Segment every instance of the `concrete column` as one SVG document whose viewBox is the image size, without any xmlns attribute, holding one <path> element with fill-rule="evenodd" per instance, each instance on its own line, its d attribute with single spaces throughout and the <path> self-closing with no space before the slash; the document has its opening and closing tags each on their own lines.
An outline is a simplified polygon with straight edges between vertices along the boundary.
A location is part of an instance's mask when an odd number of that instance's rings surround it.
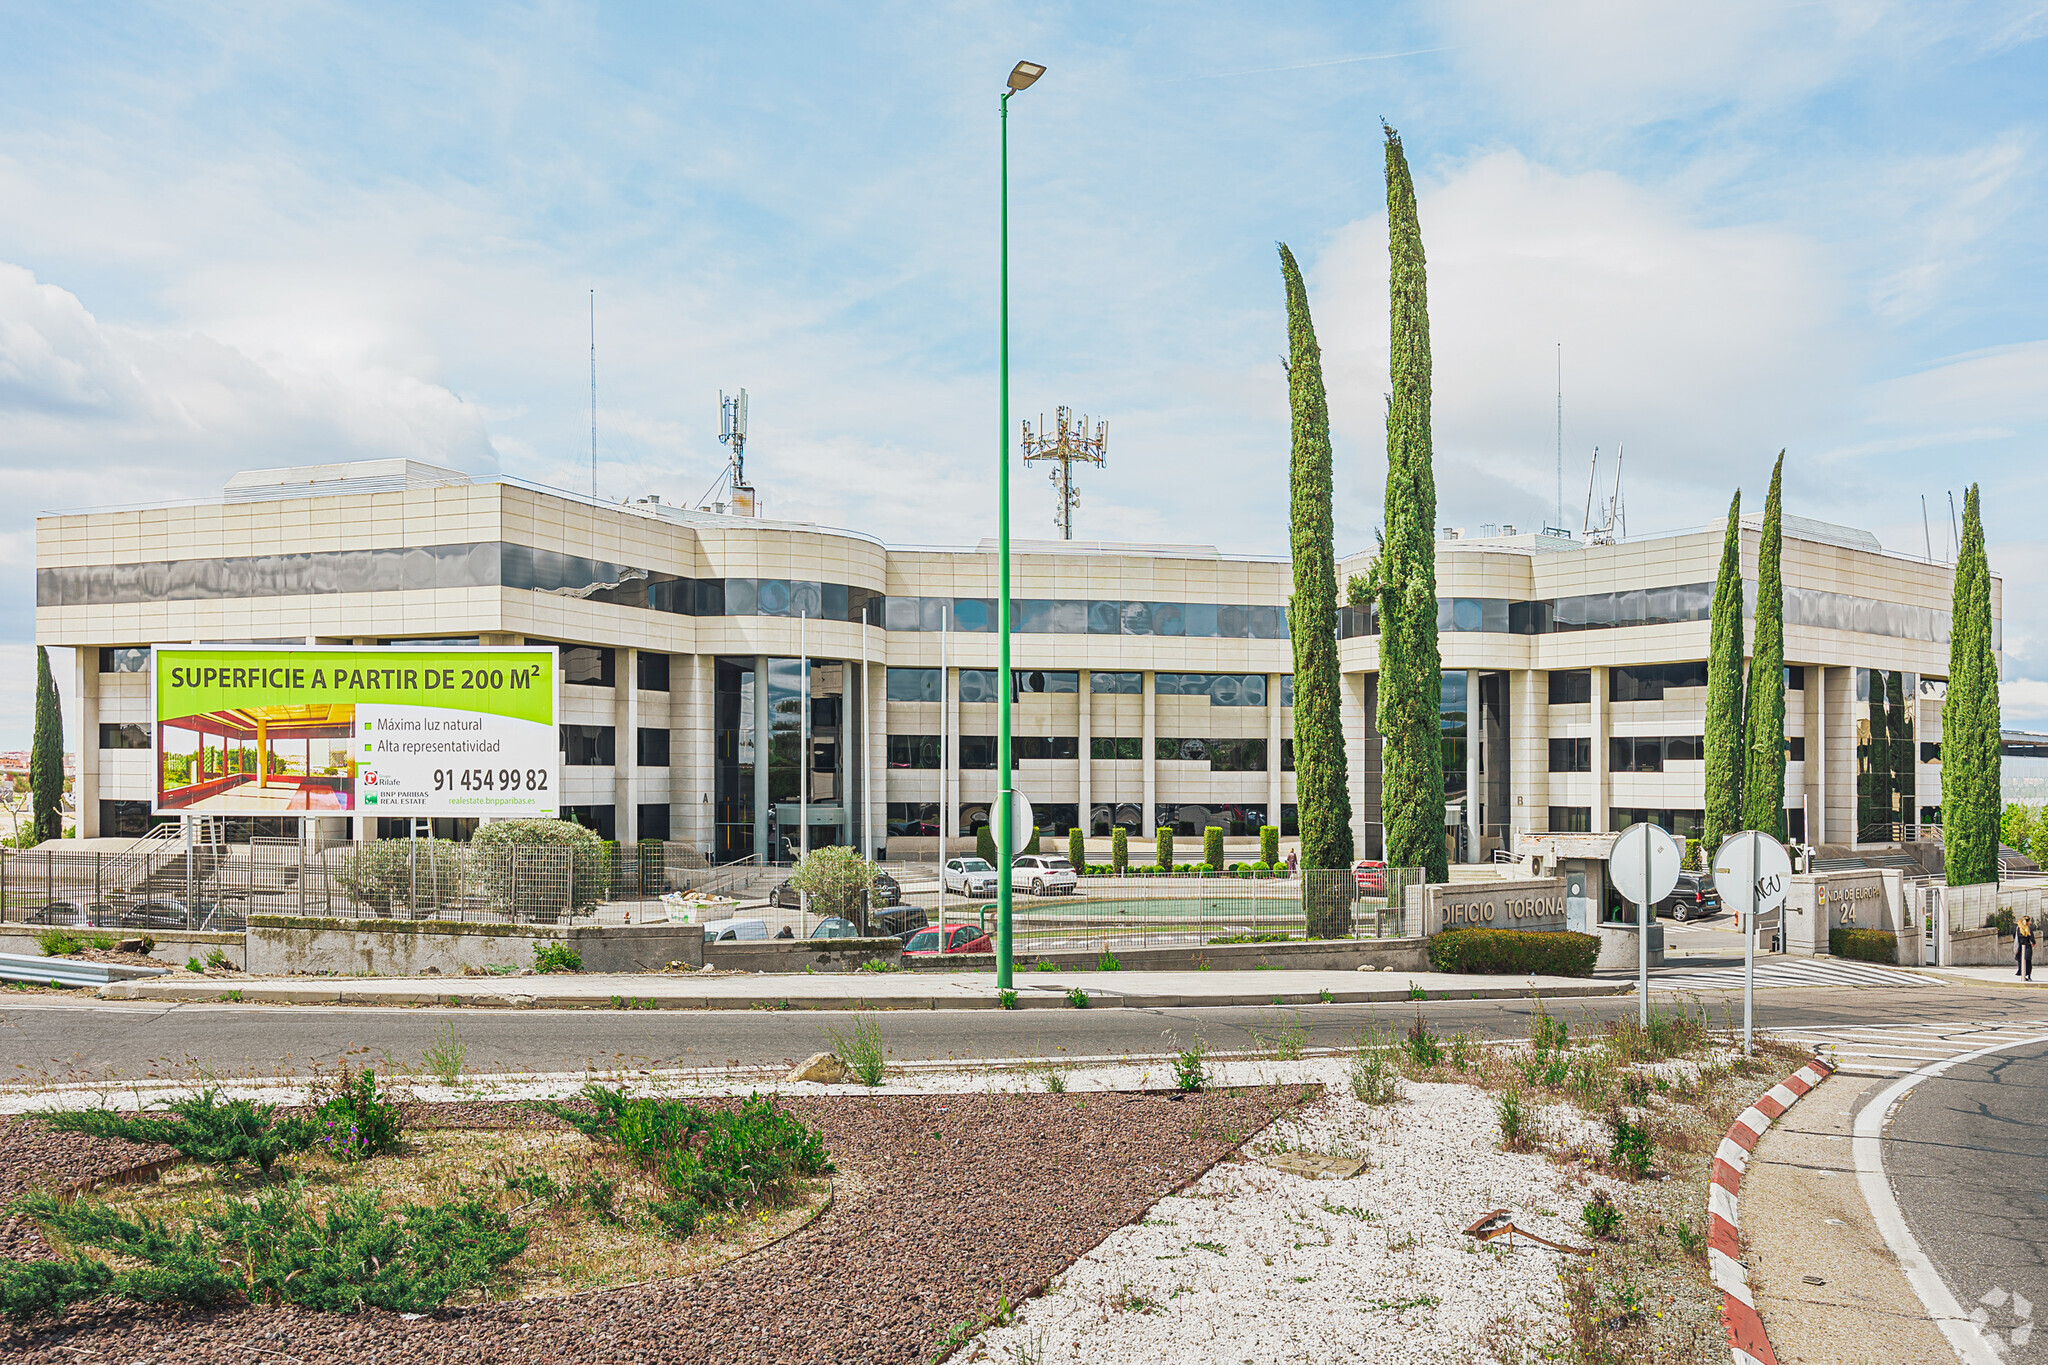
<svg viewBox="0 0 2048 1365">
<path fill-rule="evenodd" d="M 1827 781 L 1828 733 L 1826 667 L 1814 666 L 1807 671 L 1807 763 L 1808 785 L 1813 794 L 1809 812 L 1808 844 L 1816 846 L 1827 843 L 1828 827 L 1827 815 L 1828 785 Z"/>
<path fill-rule="evenodd" d="M 1157 830 L 1156 813 L 1157 795 L 1155 751 L 1156 727 L 1155 671 L 1147 670 L 1142 673 L 1141 683 L 1142 695 L 1142 811 L 1141 830 L 1148 832 Z"/>
<path fill-rule="evenodd" d="M 768 835 L 769 781 L 769 750 L 771 718 L 769 695 L 769 656 L 756 656 L 754 662 L 753 715 L 754 755 L 754 785 L 753 806 L 755 855 L 757 863 L 767 864 L 771 854 Z"/>
<path fill-rule="evenodd" d="M 77 835 L 82 838 L 101 835 L 98 815 L 100 750 L 99 739 L 99 694 L 98 649 L 91 647 L 75 647 L 74 654 L 79 730 L 74 791 Z M 150 726 L 154 748 L 154 719 Z"/>
<path fill-rule="evenodd" d="M 1092 833 L 1092 713 L 1091 670 L 1083 669 L 1078 671 L 1077 802 L 1077 824 L 1084 832 L 1084 837 Z"/>
<path fill-rule="evenodd" d="M 863 671 L 862 702 L 866 719 L 863 735 L 870 789 L 866 797 L 870 834 L 870 847 L 881 846 L 886 850 L 888 785 L 886 743 L 886 664 L 872 661 Z"/>
<path fill-rule="evenodd" d="M 1538 721 L 1547 711 L 1547 674 L 1540 670 L 1523 670 L 1515 674 L 1510 687 L 1516 698 L 1510 717 L 1511 754 L 1510 781 L 1513 805 L 1511 816 L 1513 828 L 1524 833 L 1548 827 L 1548 725 Z"/>
<path fill-rule="evenodd" d="M 616 834 L 620 842 L 638 842 L 637 814 L 640 784 L 637 748 L 637 732 L 641 714 L 637 673 L 638 649 L 630 647 L 616 649 L 614 724 L 616 731 L 614 774 L 614 801 Z"/>
<path fill-rule="evenodd" d="M 1592 792 L 1591 831 L 1609 832 L 1608 763 L 1608 667 L 1592 667 L 1591 672 L 1591 742 Z"/>
<path fill-rule="evenodd" d="M 1279 827 L 1282 801 L 1282 749 L 1285 736 L 1281 700 L 1281 683 L 1283 675 L 1269 674 L 1267 678 L 1267 704 L 1268 774 L 1267 791 L 1268 823 Z M 1341 694 L 1349 684 L 1346 679 L 1340 687 Z M 1354 819 L 1357 814 L 1357 802 L 1353 801 Z M 1354 834 L 1354 847 L 1360 846 Z"/>
<path fill-rule="evenodd" d="M 1466 722 L 1467 736 L 1465 820 L 1466 832 L 1464 862 L 1480 862 L 1481 832 L 1483 819 L 1481 754 L 1484 731 L 1480 698 L 1480 672 L 1470 668 L 1466 672 Z"/>
</svg>

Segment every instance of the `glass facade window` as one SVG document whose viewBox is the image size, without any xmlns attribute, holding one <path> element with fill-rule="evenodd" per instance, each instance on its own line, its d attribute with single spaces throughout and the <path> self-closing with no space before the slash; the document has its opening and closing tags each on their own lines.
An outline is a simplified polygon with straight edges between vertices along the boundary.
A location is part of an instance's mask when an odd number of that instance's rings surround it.
<svg viewBox="0 0 2048 1365">
<path fill-rule="evenodd" d="M 959 699 L 962 704 L 995 704 L 999 699 L 999 669 L 963 669 L 958 670 L 958 685 Z"/>
<path fill-rule="evenodd" d="M 555 647 L 558 652 L 558 665 L 565 683 L 572 685 L 606 687 L 615 687 L 615 651 L 608 647 L 568 645 L 546 640 L 529 638 L 524 642 L 529 645 Z"/>
<path fill-rule="evenodd" d="M 1012 670 L 1013 696 L 1028 694 L 1074 694 L 1078 692 L 1078 671 L 1073 671 Z"/>
<path fill-rule="evenodd" d="M 575 805 L 559 807 L 559 818 L 582 826 L 593 831 L 603 840 L 611 841 L 616 839 L 616 809 L 609 805 Z"/>
<path fill-rule="evenodd" d="M 1544 634 L 1710 620 L 1711 582 L 1539 600 L 1488 598 L 1438 598 L 1437 613 L 1438 630 L 1450 633 Z M 1376 609 L 1367 604 L 1339 608 L 1339 638 L 1352 638 L 1377 634 Z"/>
<path fill-rule="evenodd" d="M 1556 833 L 1580 833 L 1591 832 L 1591 808 L 1584 806 L 1549 806 L 1548 811 L 1548 831 Z"/>
<path fill-rule="evenodd" d="M 887 833 L 892 836 L 936 838 L 940 831 L 940 807 L 938 802 L 891 802 L 887 804 Z"/>
<path fill-rule="evenodd" d="M 1857 743 L 1857 843 L 1878 844 L 1902 842 L 1916 812 L 1914 708 L 1907 703 L 1917 694 L 1917 677 L 1911 673 L 1858 668 L 1855 674 Z"/>
<path fill-rule="evenodd" d="M 1115 672 L 1095 671 L 1090 674 L 1090 694 L 1138 695 L 1142 693 L 1142 672 Z"/>
<path fill-rule="evenodd" d="M 1785 739 L 1787 762 L 1804 762 L 1806 758 L 1806 746 L 1804 736 L 1789 736 Z"/>
<path fill-rule="evenodd" d="M 1184 837 L 1199 840 L 1207 828 L 1215 827 L 1232 837 L 1255 836 L 1266 822 L 1267 807 L 1263 804 L 1158 803 L 1154 813 L 1154 828 L 1171 828 L 1178 841 Z M 1177 842 L 1175 853 L 1176 862 L 1196 861 L 1202 856 L 1199 842 L 1188 849 Z M 1291 811 L 1293 807 L 1283 807 L 1283 811 Z"/>
<path fill-rule="evenodd" d="M 754 661 L 750 658 L 718 658 L 714 670 L 714 857 L 721 863 L 746 858 L 754 853 Z"/>
<path fill-rule="evenodd" d="M 643 841 L 667 841 L 670 837 L 670 807 L 665 803 L 646 803 L 636 806 L 636 839 Z"/>
<path fill-rule="evenodd" d="M 1206 696 L 1211 706 L 1264 706 L 1266 702 L 1266 677 L 1262 674 L 1202 674 L 1161 672 L 1154 675 L 1154 694 L 1161 696 Z"/>
<path fill-rule="evenodd" d="M 1941 762 L 1941 743 L 1937 741 L 1922 741 L 1919 746 L 1920 762 L 1924 764 L 1939 766 Z"/>
<path fill-rule="evenodd" d="M 1681 842 L 1701 837 L 1704 820 L 1704 810 L 1649 809 L 1645 808 L 1610 808 L 1610 829 L 1619 831 L 1633 824 L 1646 823 L 1656 824 Z"/>
<path fill-rule="evenodd" d="M 934 668 L 909 668 L 889 667 L 886 672 L 886 684 L 887 700 L 894 702 L 934 702 L 943 700 L 940 669 Z"/>
<path fill-rule="evenodd" d="M 1589 704 L 1591 700 L 1591 670 L 1552 670 L 1548 675 L 1548 700 L 1551 705 Z"/>
<path fill-rule="evenodd" d="M 1706 661 L 1654 665 L 1620 666 L 1609 669 L 1609 701 L 1614 702 L 1663 700 L 1667 689 L 1705 688 L 1708 684 Z"/>
<path fill-rule="evenodd" d="M 1280 834 L 1284 837 L 1294 837 L 1299 835 L 1297 806 L 1293 804 L 1283 804 L 1281 808 Z"/>
<path fill-rule="evenodd" d="M 1591 739 L 1587 737 L 1571 738 L 1552 738 L 1548 740 L 1548 771 L 1556 773 L 1589 773 L 1591 769 Z"/>
<path fill-rule="evenodd" d="M 99 727 L 99 748 L 103 750 L 146 750 L 151 748 L 150 730 L 148 724 L 124 723 L 101 723 Z"/>
<path fill-rule="evenodd" d="M 1445 793 L 1447 798 L 1463 795 L 1467 789 L 1466 747 L 1467 741 L 1467 675 L 1462 669 L 1442 673 L 1439 710 L 1439 722 L 1442 739 Z"/>
<path fill-rule="evenodd" d="M 638 766 L 650 768 L 665 768 L 670 766 L 670 730 L 658 728 L 639 728 L 636 737 Z"/>
<path fill-rule="evenodd" d="M 940 735 L 904 734 L 891 734 L 887 740 L 887 765 L 892 769 L 937 770 L 943 767 L 942 742 Z"/>
<path fill-rule="evenodd" d="M 1034 804 L 1033 815 L 1035 826 L 1042 841 L 1064 838 L 1068 831 L 1079 827 L 1079 807 L 1075 802 Z M 1065 852 L 1064 844 L 1057 847 L 1042 842 L 1041 852 L 1048 854 L 1058 853 L 1063 856 Z"/>
<path fill-rule="evenodd" d="M 1073 736 L 1032 736 L 1012 735 L 1012 755 L 1013 765 L 1026 760 L 1072 760 L 1078 758 L 1078 738 Z"/>
<path fill-rule="evenodd" d="M 1226 772 L 1266 771 L 1268 743 L 1264 738 L 1174 738 L 1155 737 L 1155 760 L 1205 763 L 1211 771 Z"/>
<path fill-rule="evenodd" d="M 1805 690 L 1805 667 L 1798 665 L 1787 665 L 1784 670 L 1784 685 L 1787 690 Z"/>
<path fill-rule="evenodd" d="M 1663 772 L 1667 762 L 1688 761 L 1702 761 L 1704 750 L 1703 736 L 1634 736 L 1610 738 L 1609 770 L 1616 773 L 1640 773 Z"/>
<path fill-rule="evenodd" d="M 1282 772 L 1295 772 L 1294 742 L 1293 737 L 1282 737 Z"/>
<path fill-rule="evenodd" d="M 102 647 L 99 651 L 99 673 L 143 673 L 148 671 L 151 651 L 148 647 Z"/>
<path fill-rule="evenodd" d="M 997 735 L 961 735 L 959 739 L 959 768 L 963 771 L 994 771 L 997 766 Z"/>
<path fill-rule="evenodd" d="M 1139 760 L 1142 756 L 1142 740 L 1138 737 L 1099 737 L 1091 737 L 1091 758 L 1099 760 Z"/>
<path fill-rule="evenodd" d="M 149 800 L 100 800 L 99 805 L 99 833 L 101 837 L 135 838 L 146 834 L 155 822 L 174 823 L 178 817 L 153 818 Z"/>
<path fill-rule="evenodd" d="M 670 655 L 642 650 L 637 657 L 637 684 L 640 690 L 666 692 L 670 690 Z"/>
<path fill-rule="evenodd" d="M 609 726 L 579 724 L 558 725 L 560 750 L 566 766 L 609 766 L 615 763 L 615 727 Z"/>
</svg>

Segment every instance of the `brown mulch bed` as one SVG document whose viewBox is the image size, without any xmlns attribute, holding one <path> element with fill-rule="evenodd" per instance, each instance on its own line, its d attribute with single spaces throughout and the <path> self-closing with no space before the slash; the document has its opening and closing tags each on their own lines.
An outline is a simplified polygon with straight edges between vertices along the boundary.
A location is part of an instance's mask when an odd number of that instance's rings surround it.
<svg viewBox="0 0 2048 1365">
<path fill-rule="evenodd" d="M 349 1317 L 250 1305 L 202 1312 L 106 1305 L 79 1306 L 54 1323 L 0 1326 L 0 1358 L 38 1362 L 318 1362 L 605 1363 L 704 1362 L 719 1365 L 923 1365 L 952 1326 L 991 1312 L 1000 1297 L 1017 1303 L 1159 1198 L 1192 1180 L 1309 1093 L 1293 1086 L 1189 1095 L 1065 1094 L 814 1097 L 787 1104 L 819 1125 L 847 1181 L 836 1205 L 802 1232 L 754 1256 L 693 1278 L 539 1301 L 445 1310 L 415 1321 L 369 1309 Z M 42 1126 L 18 1121 L 0 1130 L 0 1168 L 15 1187 L 76 1170 L 77 1135 L 28 1133 Z M 431 1121 L 492 1127 L 512 1117 L 503 1106 L 435 1106 Z M 139 1160 L 145 1150 L 114 1143 Z"/>
<path fill-rule="evenodd" d="M 0 1208 L 30 1189 L 70 1189 L 90 1180 L 115 1178 L 127 1171 L 176 1155 L 172 1149 L 52 1130 L 43 1124 L 24 1118 L 0 1118 Z M 0 1217 L 0 1258 L 19 1260 L 41 1259 L 53 1254 L 34 1224 L 19 1217 Z"/>
</svg>

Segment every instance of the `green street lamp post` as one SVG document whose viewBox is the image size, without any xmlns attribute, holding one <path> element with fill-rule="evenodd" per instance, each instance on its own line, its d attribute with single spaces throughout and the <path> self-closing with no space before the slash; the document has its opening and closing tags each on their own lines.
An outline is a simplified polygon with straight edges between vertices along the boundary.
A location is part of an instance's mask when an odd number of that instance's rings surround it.
<svg viewBox="0 0 2048 1365">
<path fill-rule="evenodd" d="M 1001 176 L 998 495 L 998 537 L 999 729 L 997 758 L 1000 784 L 995 821 L 998 858 L 997 982 L 999 989 L 1011 988 L 1013 971 L 1013 894 L 1011 868 L 1015 854 L 1013 830 L 1011 612 L 1011 579 L 1009 513 L 1009 350 L 1007 114 L 1010 97 L 1032 85 L 1046 71 L 1043 65 L 1020 60 L 1009 75 L 1001 100 Z"/>
</svg>

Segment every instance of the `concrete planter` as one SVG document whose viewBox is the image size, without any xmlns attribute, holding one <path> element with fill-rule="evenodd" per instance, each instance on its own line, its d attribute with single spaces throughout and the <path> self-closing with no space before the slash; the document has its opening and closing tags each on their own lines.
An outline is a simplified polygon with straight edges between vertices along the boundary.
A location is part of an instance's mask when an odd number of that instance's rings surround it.
<svg viewBox="0 0 2048 1365">
<path fill-rule="evenodd" d="M 693 968 L 702 964 L 704 947 L 701 926 L 661 924 L 559 928 L 525 924 L 330 919 L 252 915 L 248 923 L 245 971 L 253 975 L 462 975 L 468 970 L 532 967 L 536 944 L 562 943 L 582 955 L 584 971 L 602 973 L 658 971 L 673 961 Z"/>
</svg>

